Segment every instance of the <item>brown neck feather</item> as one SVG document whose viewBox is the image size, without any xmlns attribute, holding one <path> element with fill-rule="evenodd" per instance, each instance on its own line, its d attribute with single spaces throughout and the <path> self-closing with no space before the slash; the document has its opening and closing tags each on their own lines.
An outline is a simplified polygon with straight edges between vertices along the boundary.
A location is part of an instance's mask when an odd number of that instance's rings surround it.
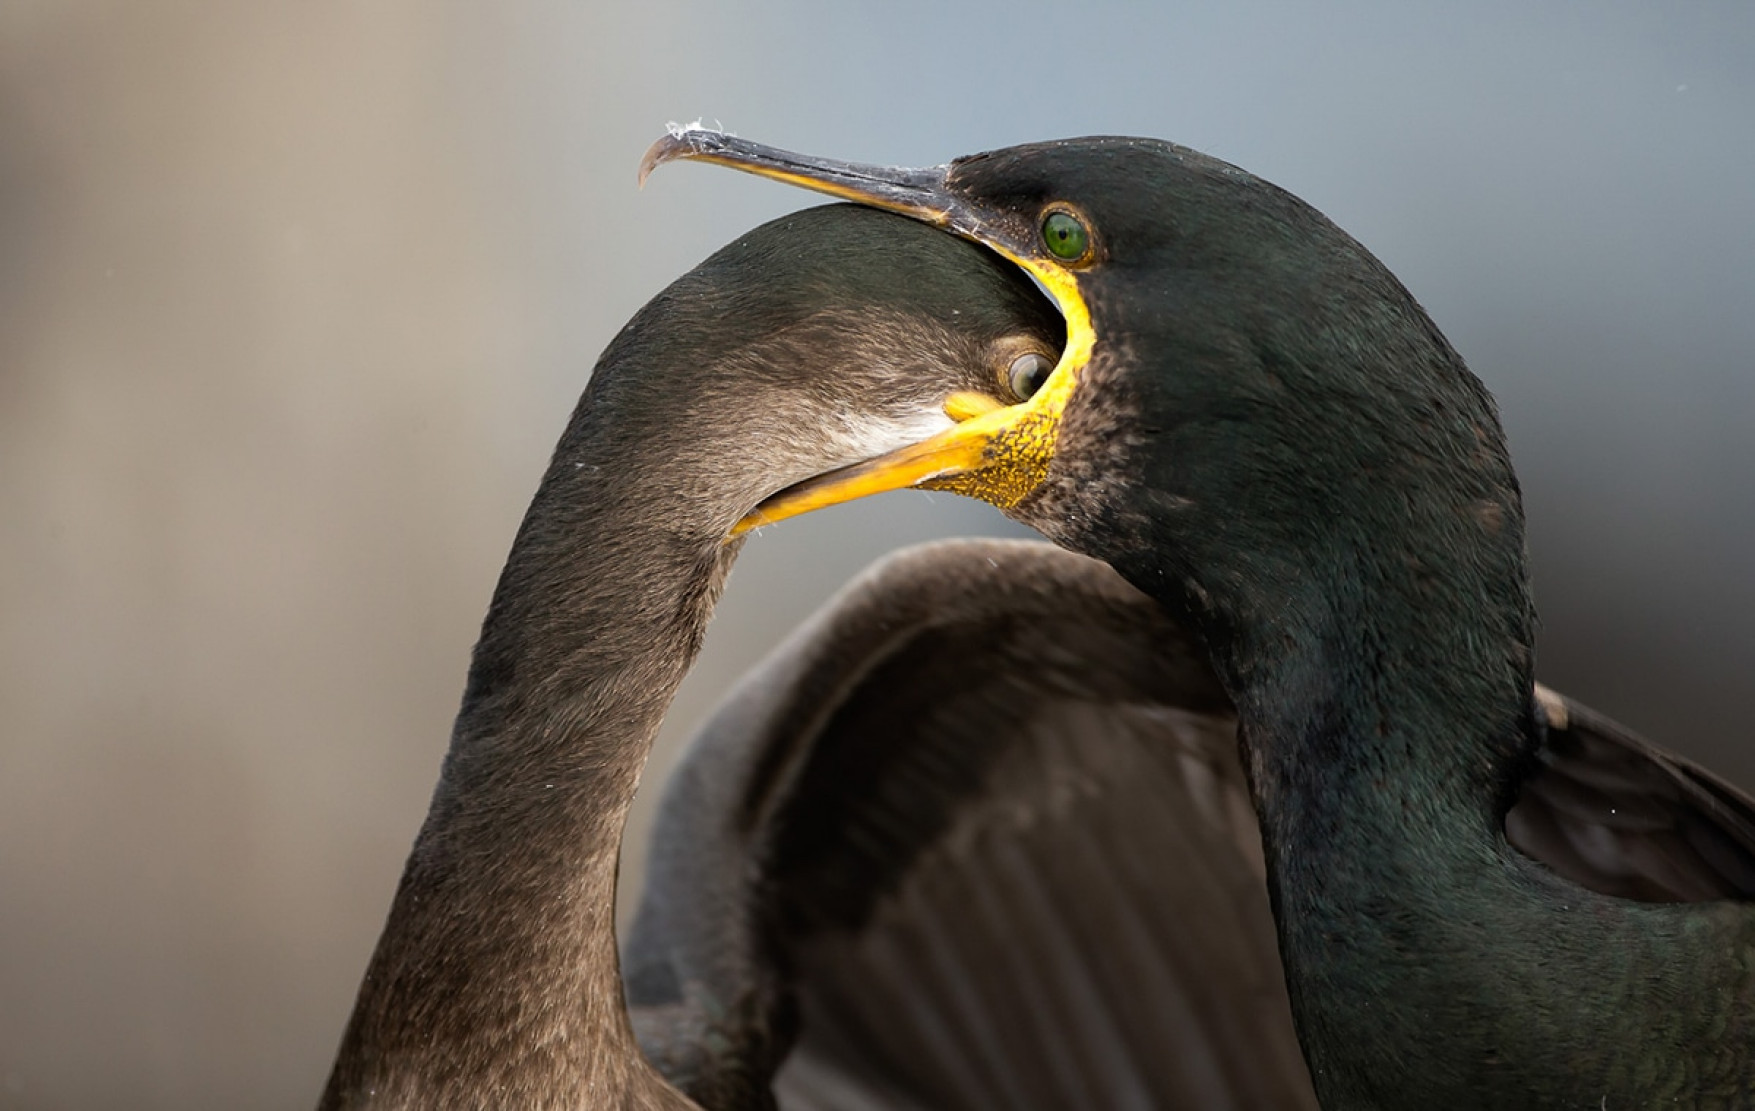
<svg viewBox="0 0 1755 1111">
<path fill-rule="evenodd" d="M 615 880 L 623 822 L 662 716 L 694 656 L 734 549 L 687 538 L 708 532 L 656 521 L 635 494 L 653 480 L 636 465 L 592 467 L 577 438 L 565 440 L 522 526 L 486 619 L 441 777 L 359 995 L 321 1106 L 518 1106 L 689 1107 L 649 1067 L 636 1046 L 625 1014 L 614 931 Z"/>
</svg>

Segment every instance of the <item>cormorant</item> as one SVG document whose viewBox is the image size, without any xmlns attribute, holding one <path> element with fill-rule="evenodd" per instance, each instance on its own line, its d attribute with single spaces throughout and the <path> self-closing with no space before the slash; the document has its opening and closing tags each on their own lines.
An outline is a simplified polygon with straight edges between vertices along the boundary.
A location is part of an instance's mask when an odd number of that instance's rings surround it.
<svg viewBox="0 0 1755 1111">
<path fill-rule="evenodd" d="M 917 485 L 980 496 L 1069 548 L 1103 559 L 1195 634 L 1233 706 L 1266 856 L 1267 877 L 1299 1038 L 1325 1108 L 1755 1106 L 1755 803 L 1720 780 L 1533 684 L 1535 637 L 1519 490 L 1492 399 L 1413 298 L 1376 258 L 1306 203 L 1232 165 L 1160 140 L 1102 137 L 1023 145 L 911 171 L 807 157 L 696 129 L 659 140 L 642 169 L 676 157 L 709 160 L 906 214 L 987 246 L 1025 269 L 1056 299 L 1068 323 L 1064 357 L 1028 399 L 852 467 L 826 473 L 764 502 L 752 524 L 886 489 Z"/>
<path fill-rule="evenodd" d="M 485 618 L 442 773 L 357 999 L 322 1106 L 688 1107 L 687 1101 L 652 1071 L 636 1047 L 626 1018 L 613 929 L 615 879 L 623 820 L 662 714 L 698 649 L 707 619 L 740 544 L 726 540 L 752 506 L 787 483 L 912 442 L 948 426 L 963 395 L 993 397 L 1018 361 L 1054 359 L 1062 333 L 1059 318 L 1032 288 L 986 253 L 872 210 L 838 206 L 789 216 L 746 235 L 674 283 L 637 314 L 603 353 L 522 523 Z"/>
</svg>

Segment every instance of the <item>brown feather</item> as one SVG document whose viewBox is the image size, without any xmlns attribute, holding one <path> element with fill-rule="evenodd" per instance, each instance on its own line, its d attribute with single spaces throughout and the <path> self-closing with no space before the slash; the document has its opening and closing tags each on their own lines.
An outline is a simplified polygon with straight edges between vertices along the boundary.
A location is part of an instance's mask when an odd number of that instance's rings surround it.
<svg viewBox="0 0 1755 1111">
<path fill-rule="evenodd" d="M 1539 686 L 1537 702 L 1548 722 L 1547 737 L 1537 754 L 1538 766 L 1523 783 L 1519 799 L 1505 818 L 1506 834 L 1514 846 L 1571 881 L 1599 893 L 1648 902 L 1690 902 L 1755 898 L 1755 801 L 1703 769 L 1653 746 L 1617 723 Z"/>
<path fill-rule="evenodd" d="M 1150 602 L 1103 565 L 1041 544 L 963 541 L 906 552 L 870 573 L 763 666 L 698 740 L 665 802 L 647 895 L 625 959 L 642 1042 L 675 1081 L 708 1107 L 754 1098 L 726 1079 L 756 1044 L 771 1047 L 782 1108 L 1315 1107 L 1292 1027 L 1266 894 L 1259 836 L 1238 761 L 1230 709 L 1186 637 Z"/>
</svg>

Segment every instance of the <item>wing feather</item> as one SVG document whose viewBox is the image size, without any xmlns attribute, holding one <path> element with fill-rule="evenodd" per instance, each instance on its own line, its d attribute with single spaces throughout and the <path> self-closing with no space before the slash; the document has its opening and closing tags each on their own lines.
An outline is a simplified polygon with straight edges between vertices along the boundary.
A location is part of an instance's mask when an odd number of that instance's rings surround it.
<svg viewBox="0 0 1755 1111">
<path fill-rule="evenodd" d="M 1231 710 L 1198 653 L 1156 607 L 1102 564 L 1039 543 L 954 542 L 903 553 L 869 573 L 766 663 L 695 742 L 663 805 L 648 887 L 625 958 L 638 1031 L 658 1065 L 704 1106 L 812 1108 L 1315 1108 L 1290 1018 L 1263 878 L 1259 837 L 1238 760 Z"/>
<path fill-rule="evenodd" d="M 1755 899 L 1755 801 L 1702 768 L 1659 749 L 1609 719 L 1540 687 L 1537 696 L 1548 720 L 1548 733 L 1518 800 L 1506 818 L 1506 834 L 1517 848 L 1574 882 L 1599 893 L 1651 902 L 1690 902 Z"/>
</svg>

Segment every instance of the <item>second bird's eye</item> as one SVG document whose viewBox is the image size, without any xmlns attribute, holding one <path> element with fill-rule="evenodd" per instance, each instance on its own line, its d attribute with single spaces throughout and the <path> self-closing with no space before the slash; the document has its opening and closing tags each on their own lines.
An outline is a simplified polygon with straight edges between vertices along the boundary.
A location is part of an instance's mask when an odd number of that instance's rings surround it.
<svg viewBox="0 0 1755 1111">
<path fill-rule="evenodd" d="M 1057 210 L 1050 212 L 1042 221 L 1042 236 L 1049 253 L 1064 261 L 1076 261 L 1086 254 L 1089 244 L 1089 233 L 1083 222 L 1068 212 Z"/>
<path fill-rule="evenodd" d="M 1014 396 L 1021 400 L 1027 400 L 1041 388 L 1053 370 L 1053 363 L 1043 354 L 1036 352 L 1028 352 L 1013 359 L 1007 371 L 1007 384 Z"/>
</svg>

